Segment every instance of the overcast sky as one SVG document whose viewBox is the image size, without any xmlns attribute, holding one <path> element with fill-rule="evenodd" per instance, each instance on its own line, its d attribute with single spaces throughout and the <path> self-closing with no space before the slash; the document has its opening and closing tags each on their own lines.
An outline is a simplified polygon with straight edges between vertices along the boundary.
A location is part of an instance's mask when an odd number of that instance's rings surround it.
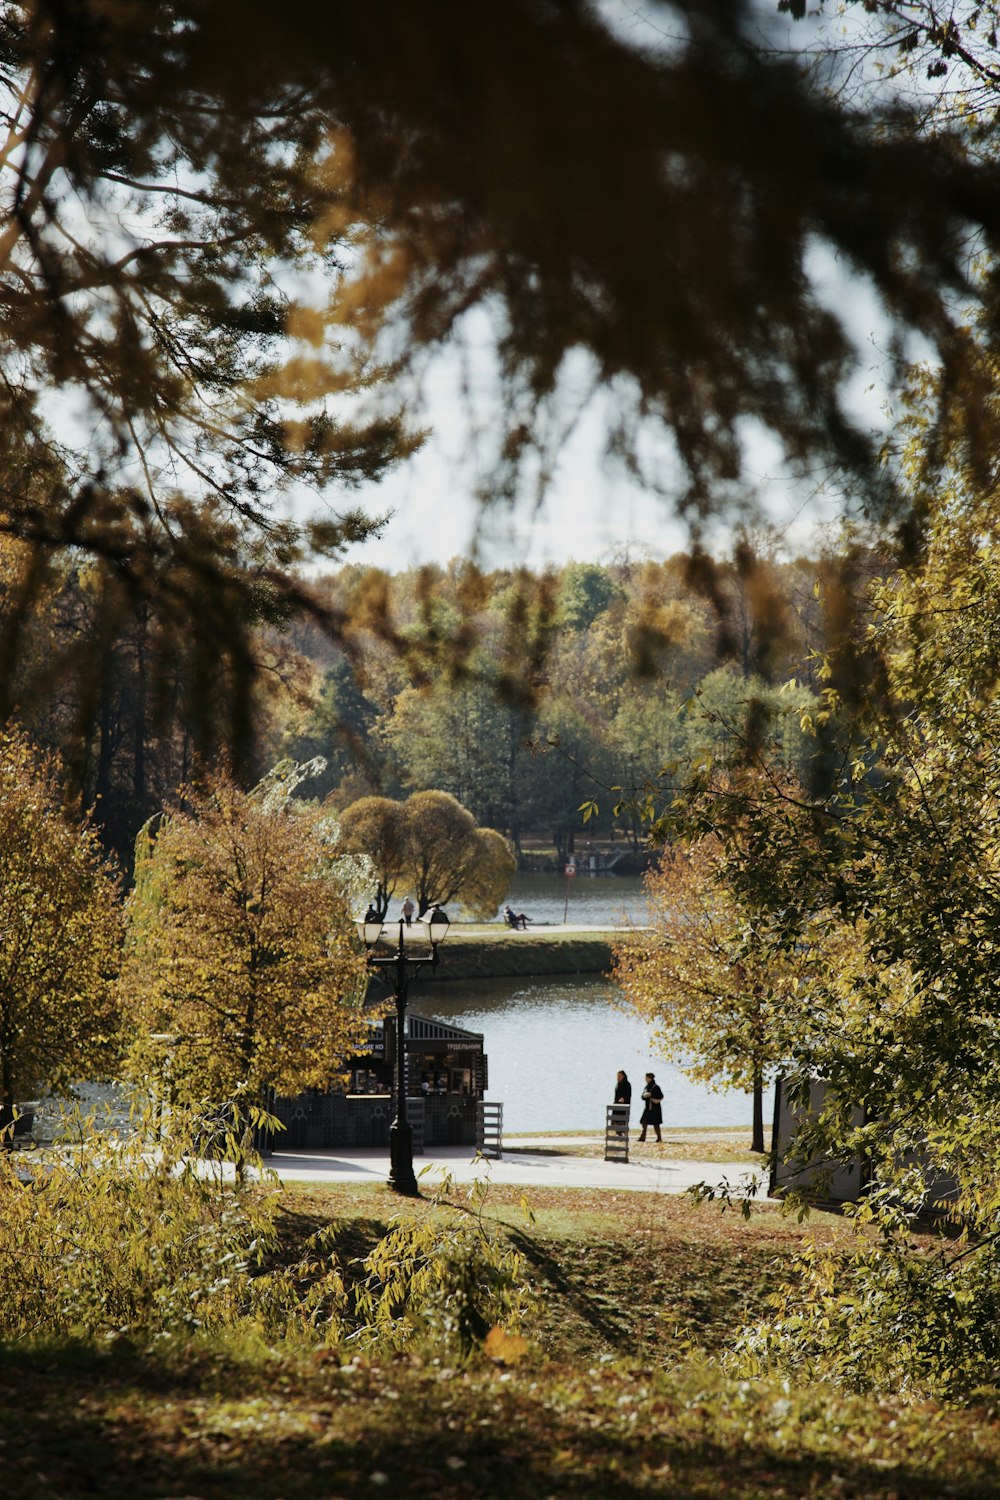
<svg viewBox="0 0 1000 1500">
<path fill-rule="evenodd" d="M 521 497 L 513 508 L 502 502 L 485 509 L 475 496 L 493 470 L 498 418 L 503 419 L 503 400 L 489 366 L 488 341 L 481 326 L 464 347 L 450 346 L 431 361 L 414 395 L 414 423 L 431 429 L 424 447 L 378 485 L 370 485 L 344 498 L 374 516 L 392 512 L 381 536 L 350 550 L 347 559 L 395 571 L 475 553 L 484 566 L 560 566 L 569 560 L 607 562 L 623 556 L 663 558 L 687 547 L 690 535 L 668 500 L 646 488 L 605 455 L 611 405 L 603 393 L 587 399 L 590 386 L 583 365 L 567 377 L 567 411 L 577 416 L 569 436 L 558 445 L 558 456 L 541 502 L 530 472 Z M 839 506 L 837 497 L 817 495 L 783 477 L 777 444 L 758 435 L 750 445 L 749 476 L 760 491 L 768 519 L 781 529 L 790 551 L 804 547 L 813 528 L 830 520 Z M 673 461 L 662 440 L 651 435 L 639 445 L 645 470 L 667 489 Z M 725 551 L 732 530 L 722 523 L 706 538 L 716 552 Z M 683 487 L 679 473 L 674 488 Z"/>
<path fill-rule="evenodd" d="M 346 561 L 364 563 L 395 572 L 426 563 L 446 563 L 455 556 L 476 554 L 482 566 L 560 566 L 569 560 L 607 562 L 626 556 L 664 558 L 689 546 L 688 528 L 676 518 L 669 501 L 643 488 L 604 457 L 605 427 L 597 411 L 584 420 L 563 449 L 542 503 L 527 495 L 512 509 L 501 503 L 486 509 L 476 500 L 476 474 L 462 422 L 452 420 L 447 408 L 439 408 L 436 427 L 423 449 L 380 484 L 368 486 L 355 497 L 372 516 L 392 511 L 381 537 L 351 549 Z M 812 494 L 780 477 L 777 462 L 772 469 L 765 460 L 755 471 L 770 522 L 778 527 L 787 549 L 794 552 L 808 546 L 816 527 L 831 523 L 839 507 L 837 497 Z M 706 538 L 716 553 L 726 551 L 733 529 L 721 523 Z"/>
</svg>

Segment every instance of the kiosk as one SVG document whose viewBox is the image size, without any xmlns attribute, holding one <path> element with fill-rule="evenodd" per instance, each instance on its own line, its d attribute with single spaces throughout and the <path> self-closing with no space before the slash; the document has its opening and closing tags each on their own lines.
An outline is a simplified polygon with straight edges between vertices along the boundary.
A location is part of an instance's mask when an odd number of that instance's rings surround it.
<svg viewBox="0 0 1000 1500">
<path fill-rule="evenodd" d="M 426 1145 L 477 1145 L 477 1108 L 488 1086 L 488 1064 L 482 1035 L 424 1017 L 410 1010 L 407 1014 L 405 1049 L 408 1110 L 414 1132 L 414 1150 Z M 308 1090 L 292 1098 L 276 1097 L 271 1110 L 286 1128 L 271 1143 L 283 1149 L 387 1145 L 394 1098 L 395 1014 L 370 1028 L 365 1052 L 347 1061 L 349 1079 L 346 1091 Z"/>
</svg>

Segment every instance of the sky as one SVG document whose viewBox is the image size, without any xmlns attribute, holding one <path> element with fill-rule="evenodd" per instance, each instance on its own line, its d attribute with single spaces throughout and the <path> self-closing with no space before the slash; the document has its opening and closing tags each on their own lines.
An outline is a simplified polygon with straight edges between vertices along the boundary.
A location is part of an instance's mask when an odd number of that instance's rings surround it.
<svg viewBox="0 0 1000 1500">
<path fill-rule="evenodd" d="M 429 363 L 416 394 L 417 417 L 432 430 L 423 450 L 378 485 L 368 486 L 355 497 L 371 515 L 392 512 L 381 536 L 351 551 L 348 559 L 396 571 L 425 563 L 445 563 L 458 555 L 476 555 L 483 566 L 558 567 L 571 560 L 601 562 L 646 556 L 662 559 L 690 545 L 688 527 L 676 517 L 669 500 L 645 488 L 603 457 L 610 410 L 601 396 L 586 403 L 569 439 L 563 443 L 542 503 L 528 494 L 512 509 L 499 506 L 485 513 L 475 494 L 490 469 L 490 428 L 503 401 L 486 350 L 492 343 L 483 312 L 474 312 L 464 334 Z M 859 360 L 844 403 L 863 426 L 884 431 L 892 427 L 893 394 L 887 379 L 889 330 L 884 313 L 869 289 L 819 241 L 811 248 L 807 268 L 816 295 L 841 317 L 854 338 Z M 818 532 L 834 526 L 845 508 L 845 496 L 783 474 L 781 456 L 768 438 L 749 435 L 747 477 L 756 485 L 764 518 L 775 530 L 778 549 L 794 554 L 815 545 Z M 597 0 L 606 22 L 637 46 L 661 50 L 674 44 L 678 15 L 658 0 Z M 811 24 L 791 25 L 768 0 L 761 0 L 760 23 L 769 45 L 791 51 L 815 43 L 823 23 L 819 11 Z M 723 521 L 705 535 L 705 543 L 719 556 L 731 547 L 734 526 Z M 670 457 L 656 454 L 644 465 L 669 492 Z M 568 372 L 569 389 L 588 386 L 587 371 L 582 367 Z M 913 360 L 926 360 L 931 352 L 917 339 L 906 351 Z"/>
<path fill-rule="evenodd" d="M 358 497 L 371 515 L 393 512 L 380 538 L 351 549 L 350 559 L 396 571 L 424 563 L 444 563 L 458 555 L 478 555 L 484 566 L 559 566 L 568 561 L 608 561 L 626 551 L 664 557 L 684 547 L 687 530 L 672 517 L 666 504 L 617 472 L 602 459 L 603 428 L 596 419 L 582 427 L 562 454 L 543 502 L 526 497 L 512 509 L 501 503 L 485 509 L 476 498 L 475 471 L 454 424 L 444 410 L 424 448 L 379 485 L 368 486 Z"/>
<path fill-rule="evenodd" d="M 565 449 L 544 499 L 537 506 L 527 497 L 512 509 L 501 503 L 485 510 L 478 502 L 464 462 L 446 431 L 434 433 L 423 449 L 380 484 L 367 486 L 357 497 L 371 516 L 392 512 L 380 536 L 352 549 L 347 560 L 377 566 L 395 572 L 426 563 L 446 563 L 453 557 L 476 555 L 484 567 L 525 565 L 538 570 L 572 561 L 604 562 L 663 558 L 686 549 L 690 540 L 686 525 L 674 515 L 669 502 L 620 473 L 602 457 L 603 427 L 597 419 L 584 425 Z M 794 499 L 787 484 L 776 480 L 768 486 L 771 517 L 785 535 L 789 546 L 807 545 L 813 523 L 826 520 L 834 507 Z M 713 544 L 724 547 L 730 529 L 716 527 Z"/>
<path fill-rule="evenodd" d="M 414 392 L 414 420 L 430 431 L 423 447 L 383 480 L 344 497 L 347 503 L 361 505 L 371 517 L 389 515 L 381 535 L 351 549 L 345 561 L 380 567 L 392 573 L 428 563 L 444 564 L 458 556 L 476 556 L 483 567 L 527 566 L 539 570 L 572 561 L 603 562 L 665 558 L 690 546 L 689 528 L 676 515 L 668 498 L 647 488 L 604 454 L 612 405 L 604 393 L 584 400 L 589 385 L 582 367 L 567 374 L 568 407 L 580 412 L 559 452 L 542 499 L 529 476 L 525 492 L 512 507 L 500 501 L 485 509 L 476 493 L 491 471 L 497 418 L 503 407 L 489 363 L 487 333 L 480 325 L 463 347 L 449 346 L 432 359 Z M 839 497 L 818 495 L 783 476 L 776 444 L 759 435 L 749 443 L 748 471 L 761 495 L 764 514 L 791 552 L 807 546 L 817 527 L 831 522 L 840 504 Z M 662 481 L 670 472 L 672 459 L 650 429 L 640 447 L 645 469 Z M 732 525 L 722 522 L 706 537 L 717 553 L 731 545 Z"/>
</svg>

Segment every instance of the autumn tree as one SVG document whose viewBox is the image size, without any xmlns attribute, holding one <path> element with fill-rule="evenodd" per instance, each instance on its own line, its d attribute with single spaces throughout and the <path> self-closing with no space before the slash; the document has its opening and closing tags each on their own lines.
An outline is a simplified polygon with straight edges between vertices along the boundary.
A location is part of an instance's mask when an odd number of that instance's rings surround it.
<svg viewBox="0 0 1000 1500">
<path fill-rule="evenodd" d="M 588 350 L 593 385 L 624 386 L 609 443 L 640 472 L 639 414 L 658 422 L 679 461 L 675 494 L 689 515 L 714 514 L 744 478 L 744 430 L 759 423 L 776 434 L 793 466 L 808 466 L 822 454 L 835 471 L 850 470 L 874 509 L 894 508 L 891 479 L 873 466 L 877 441 L 846 407 L 843 384 L 858 355 L 853 335 L 814 271 L 821 246 L 873 288 L 889 324 L 924 327 L 942 352 L 957 400 L 978 406 L 975 351 L 949 309 L 950 287 L 990 301 L 990 285 L 970 286 L 962 225 L 974 224 L 996 239 L 992 165 L 970 153 L 960 131 L 925 132 L 890 91 L 855 112 L 810 81 L 805 67 L 760 47 L 760 12 L 750 4 L 665 6 L 663 28 L 617 28 L 592 6 L 571 2 L 554 14 L 530 0 L 520 0 L 498 15 L 448 4 L 428 29 L 399 5 L 381 4 L 337 28 L 328 83 L 353 144 L 355 182 L 370 191 L 379 185 L 386 213 L 357 296 L 371 320 L 382 318 L 397 347 L 414 349 L 450 333 L 473 302 L 502 307 L 502 371 L 507 419 L 490 489 L 516 494 L 519 460 L 546 447 L 546 431 L 565 432 L 558 401 L 570 351 Z M 517 131 L 506 128 L 510 94 L 497 80 L 517 78 Z M 607 126 L 596 141 L 589 127 L 596 107 Z M 609 244 L 607 224 L 629 225 L 629 232 Z M 369 34 L 375 26 L 397 44 L 385 50 Z"/>
<path fill-rule="evenodd" d="M 996 959 L 1000 929 L 1000 628 L 1000 559 L 995 486 L 982 490 L 958 423 L 948 456 L 949 482 L 929 503 L 928 549 L 920 565 L 874 582 L 868 591 L 868 627 L 857 653 L 864 689 L 847 705 L 829 670 L 822 703 L 810 717 L 836 727 L 842 752 L 833 774 L 802 788 L 769 776 L 736 775 L 727 784 L 709 776 L 666 809 L 658 833 L 715 830 L 727 898 L 754 917 L 755 937 L 771 952 L 794 958 L 805 1004 L 797 1025 L 788 1031 L 785 1094 L 803 1109 L 789 1156 L 830 1169 L 863 1164 L 867 1184 L 857 1215 L 865 1231 L 854 1253 L 803 1265 L 756 1345 L 794 1368 L 821 1369 L 853 1384 L 967 1398 L 996 1366 L 993 1312 L 1000 1297 L 1000 1173 L 998 1115 L 1000 981 Z M 934 1208 L 946 1209 L 957 1240 L 932 1257 L 915 1254 L 909 1220 Z M 810 1107 L 810 1084 L 820 1078 L 827 1085 L 821 1106 Z"/>
<path fill-rule="evenodd" d="M 415 792 L 407 801 L 408 855 L 404 877 L 412 886 L 421 917 L 431 907 L 459 901 L 476 917 L 492 918 L 508 890 L 517 865 L 507 841 L 492 829 L 478 829 L 472 816 L 451 794 L 435 791 Z"/>
<path fill-rule="evenodd" d="M 0 735 L 0 1130 L 10 1124 L 15 1103 L 43 1087 L 66 1087 L 83 1076 L 105 1075 L 116 1059 L 119 1040 L 119 1016 L 113 984 L 120 957 L 121 922 L 116 879 L 103 859 L 94 829 L 69 817 L 54 761 L 34 748 L 21 732 L 10 728 Z"/>
<path fill-rule="evenodd" d="M 365 797 L 351 804 L 341 813 L 339 828 L 340 845 L 346 852 L 364 856 L 370 863 L 375 886 L 374 905 L 380 916 L 385 916 L 389 902 L 409 863 L 410 829 L 405 805 L 386 797 Z"/>
<path fill-rule="evenodd" d="M 353 924 L 345 869 L 339 864 L 335 823 L 320 807 L 292 797 L 288 778 L 270 779 L 248 794 L 222 773 L 186 793 L 181 807 L 144 831 L 136 862 L 136 886 L 128 904 L 129 933 L 122 991 L 134 1004 L 145 1034 L 165 1034 L 172 1038 L 171 1074 L 182 1090 L 218 1100 L 257 1099 L 266 1085 L 288 1092 L 330 1084 L 361 1034 L 366 970 Z"/>
<path fill-rule="evenodd" d="M 494 917 L 516 871 L 516 860 L 506 840 L 495 830 L 477 827 L 472 814 L 447 792 L 421 791 L 400 804 L 384 798 L 364 798 L 344 811 L 342 823 L 344 848 L 369 856 L 377 879 L 377 908 L 384 917 L 390 895 L 398 887 L 414 894 L 420 918 L 433 906 L 459 902 L 475 916 L 484 919 Z"/>
<path fill-rule="evenodd" d="M 762 1100 L 764 1087 L 787 1055 L 789 1039 L 788 1014 L 799 1009 L 794 964 L 758 940 L 751 914 L 740 906 L 727 888 L 719 848 L 708 838 L 687 847 L 667 850 L 645 880 L 650 910 L 649 927 L 616 948 L 614 974 L 629 1007 L 650 1025 L 654 1047 L 699 1082 L 742 1089 L 753 1094 L 752 1151 L 764 1151 Z"/>
<path fill-rule="evenodd" d="M 360 418 L 326 408 L 324 395 L 374 380 L 356 349 L 345 353 L 338 369 L 292 289 L 298 273 L 328 270 L 338 232 L 317 230 L 339 194 L 317 166 L 329 140 L 329 123 L 305 105 L 309 82 L 294 67 L 249 71 L 231 95 L 225 71 L 248 51 L 224 41 L 224 16 L 181 1 L 133 11 L 113 4 L 99 16 L 84 4 L 0 6 L 0 302 L 5 310 L 0 360 L 3 370 L 2 529 L 32 545 L 36 572 L 72 548 L 98 559 L 109 574 L 106 640 L 112 643 L 118 618 L 155 615 L 162 638 L 191 649 L 196 736 L 203 751 L 223 724 L 240 757 L 250 741 L 247 702 L 256 673 L 249 637 L 258 620 L 285 618 L 290 597 L 302 591 L 291 569 L 303 552 L 335 556 L 370 525 L 355 507 L 328 508 L 299 524 L 275 508 L 275 497 L 290 484 L 336 493 L 377 475 L 413 448 L 392 411 Z M 18 654 L 22 614 L 16 610 L 0 632 L 0 712 L 10 709 L 8 658 Z M 87 671 L 99 680 L 111 657 L 93 652 Z"/>
</svg>

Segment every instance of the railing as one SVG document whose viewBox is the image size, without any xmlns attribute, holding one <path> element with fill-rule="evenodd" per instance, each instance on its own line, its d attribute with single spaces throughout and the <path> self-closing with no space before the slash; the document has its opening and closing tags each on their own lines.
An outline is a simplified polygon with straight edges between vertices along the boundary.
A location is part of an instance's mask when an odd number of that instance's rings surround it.
<svg viewBox="0 0 1000 1500">
<path fill-rule="evenodd" d="M 412 1155 L 424 1155 L 425 1131 L 425 1113 L 423 1096 L 408 1097 L 406 1105 L 407 1119 L 411 1131 L 412 1149 Z"/>
<path fill-rule="evenodd" d="M 482 1155 L 499 1159 L 502 1154 L 502 1103 L 496 1102 L 479 1101 L 477 1111 L 477 1148 Z"/>
<path fill-rule="evenodd" d="M 606 1107 L 606 1121 L 604 1159 L 610 1162 L 629 1162 L 629 1128 L 630 1106 L 626 1104 L 614 1104 Z"/>
</svg>

